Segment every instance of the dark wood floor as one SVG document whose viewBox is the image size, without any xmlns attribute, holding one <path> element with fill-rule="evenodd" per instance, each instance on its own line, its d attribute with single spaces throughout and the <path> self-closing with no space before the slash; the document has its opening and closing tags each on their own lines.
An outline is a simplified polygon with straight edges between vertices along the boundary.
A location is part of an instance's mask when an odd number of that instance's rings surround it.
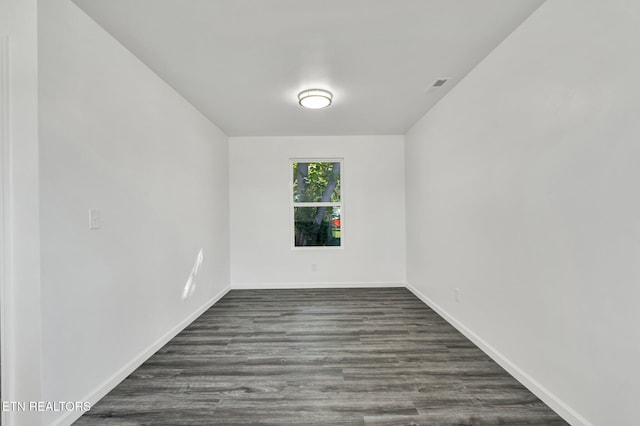
<svg viewBox="0 0 640 426">
<path fill-rule="evenodd" d="M 158 352 L 77 421 L 77 425 L 494 425 L 565 425 L 564 421 L 462 335 L 407 290 L 400 288 L 370 289 L 255 290 L 232 291 Z"/>
</svg>

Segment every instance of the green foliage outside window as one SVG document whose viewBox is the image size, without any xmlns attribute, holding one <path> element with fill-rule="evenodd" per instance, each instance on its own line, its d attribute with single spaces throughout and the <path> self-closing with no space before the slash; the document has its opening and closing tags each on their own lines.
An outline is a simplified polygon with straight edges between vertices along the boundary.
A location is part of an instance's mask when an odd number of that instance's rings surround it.
<svg viewBox="0 0 640 426">
<path fill-rule="evenodd" d="M 340 163 L 330 162 L 317 162 L 315 163 L 293 163 L 293 186 L 294 202 L 340 202 Z"/>
</svg>

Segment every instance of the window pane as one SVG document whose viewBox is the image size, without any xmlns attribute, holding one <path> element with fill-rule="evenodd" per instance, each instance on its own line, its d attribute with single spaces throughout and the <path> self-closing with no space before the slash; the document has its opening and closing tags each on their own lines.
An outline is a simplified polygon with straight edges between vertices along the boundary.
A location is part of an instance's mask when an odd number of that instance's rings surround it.
<svg viewBox="0 0 640 426">
<path fill-rule="evenodd" d="M 293 164 L 293 194 L 294 202 L 340 202 L 340 162 L 310 162 L 308 163 L 298 162 Z"/>
<path fill-rule="evenodd" d="M 309 246 L 341 246 L 341 216 L 339 207 L 294 207 L 295 232 L 294 237 L 296 247 Z"/>
</svg>

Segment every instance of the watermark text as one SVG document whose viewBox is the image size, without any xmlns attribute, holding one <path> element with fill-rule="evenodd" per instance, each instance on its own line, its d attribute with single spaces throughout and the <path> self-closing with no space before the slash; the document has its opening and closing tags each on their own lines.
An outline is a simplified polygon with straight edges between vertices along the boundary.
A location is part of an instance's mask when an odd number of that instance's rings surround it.
<svg viewBox="0 0 640 426">
<path fill-rule="evenodd" d="M 53 401 L 2 401 L 1 408 L 2 412 L 63 412 L 80 411 L 84 412 L 91 410 L 91 403 L 87 402 Z"/>
</svg>

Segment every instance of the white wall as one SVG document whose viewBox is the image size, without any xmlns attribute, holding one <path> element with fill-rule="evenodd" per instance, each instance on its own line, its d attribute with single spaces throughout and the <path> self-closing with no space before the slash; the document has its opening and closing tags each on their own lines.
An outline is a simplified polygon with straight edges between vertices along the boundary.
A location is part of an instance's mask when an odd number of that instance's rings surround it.
<svg viewBox="0 0 640 426">
<path fill-rule="evenodd" d="M 0 4 L 0 52 L 6 52 L 0 61 L 4 69 L 0 74 L 1 95 L 0 100 L 1 125 L 0 134 L 2 179 L 2 249 L 2 325 L 3 329 L 2 342 L 3 357 L 2 362 L 2 400 L 7 401 L 38 401 L 41 395 L 41 328 L 40 305 L 40 271 L 38 189 L 38 98 L 37 51 L 37 2 L 33 0 L 2 0 Z M 36 412 L 3 412 L 0 423 L 8 425 L 36 424 L 40 423 L 40 414 Z"/>
<path fill-rule="evenodd" d="M 234 287 L 280 287 L 384 285 L 403 284 L 405 279 L 403 136 L 345 136 L 341 137 L 266 137 L 230 138 L 231 258 L 231 280 Z M 343 249 L 292 249 L 290 188 L 292 177 L 290 158 L 343 158 Z"/>
<path fill-rule="evenodd" d="M 96 401 L 173 333 L 225 291 L 229 284 L 228 243 L 228 147 L 225 135 L 68 0 L 46 0 L 39 3 L 40 138 L 43 353 L 44 401 Z M 204 261 L 193 296 L 183 302 L 180 296 L 200 248 L 204 248 Z M 98 208 L 102 214 L 102 229 L 88 230 L 88 208 Z M 64 413 L 48 413 L 47 424 L 57 420 L 68 423 L 75 415 L 64 418 Z"/>
<path fill-rule="evenodd" d="M 640 180 L 640 3 L 628 1 L 566 0 L 547 2 L 488 57 L 406 135 L 408 256 L 408 283 L 493 354 L 574 424 L 637 425 L 637 403 L 640 398 L 640 328 L 640 198 L 637 191 Z M 455 303 L 454 288 L 461 289 L 460 302 Z"/>
</svg>

